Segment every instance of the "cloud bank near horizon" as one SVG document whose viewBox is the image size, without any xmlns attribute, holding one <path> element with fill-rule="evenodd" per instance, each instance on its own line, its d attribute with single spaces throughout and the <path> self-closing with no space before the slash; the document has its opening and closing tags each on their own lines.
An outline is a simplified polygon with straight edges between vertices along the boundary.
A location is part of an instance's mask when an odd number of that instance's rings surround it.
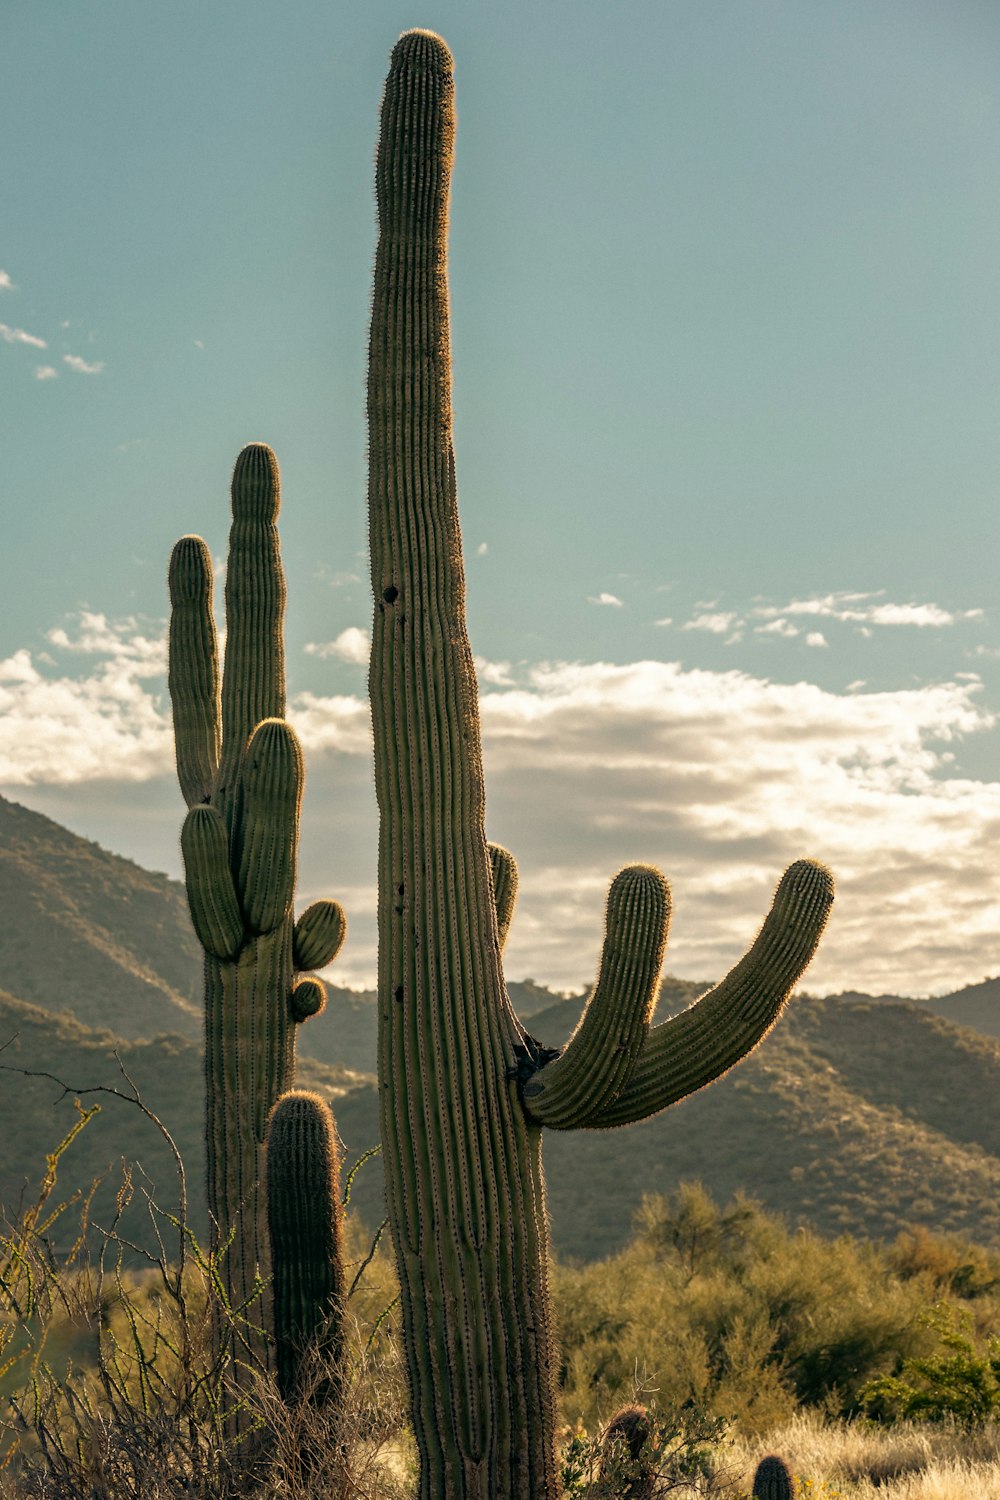
<svg viewBox="0 0 1000 1500">
<path fill-rule="evenodd" d="M 974 676 L 889 692 L 831 692 L 808 682 L 778 683 L 740 671 L 687 670 L 675 661 L 647 660 L 618 665 L 595 662 L 521 664 L 479 662 L 490 836 L 514 849 L 522 871 L 521 897 L 508 948 L 508 971 L 566 989 L 588 982 L 596 965 L 607 885 L 622 864 L 649 860 L 664 869 L 673 884 L 675 914 L 667 970 L 711 981 L 736 961 L 755 933 L 783 867 L 804 854 L 825 860 L 838 876 L 838 897 L 831 926 L 805 984 L 815 990 L 855 989 L 915 994 L 953 989 L 1000 967 L 1000 878 L 994 855 L 1000 823 L 1000 784 L 956 775 L 954 753 L 961 740 L 995 728 Z M 85 613 L 69 628 L 52 629 L 44 652 L 17 651 L 0 664 L 0 788 L 37 804 L 50 795 L 93 810 L 92 825 L 115 800 L 151 797 L 169 809 L 174 751 L 164 681 L 165 644 L 161 625 Z M 368 703 L 361 693 L 299 691 L 290 697 L 289 712 L 307 751 L 308 780 L 300 895 L 334 894 L 348 906 L 352 940 L 332 975 L 341 982 L 370 984 L 375 970 L 375 820 Z M 176 870 L 177 807 L 161 813 L 164 863 Z M 342 633 L 339 658 L 360 662 L 360 631 Z M 105 841 L 127 854 L 127 824 Z"/>
</svg>

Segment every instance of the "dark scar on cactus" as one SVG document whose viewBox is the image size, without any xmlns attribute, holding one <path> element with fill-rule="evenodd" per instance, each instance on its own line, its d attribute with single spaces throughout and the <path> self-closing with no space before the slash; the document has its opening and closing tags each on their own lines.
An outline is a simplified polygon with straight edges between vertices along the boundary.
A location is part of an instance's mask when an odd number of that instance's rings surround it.
<svg viewBox="0 0 1000 1500">
<path fill-rule="evenodd" d="M 513 1049 L 517 1063 L 507 1069 L 506 1075 L 509 1080 L 516 1080 L 519 1092 L 523 1094 L 526 1086 L 547 1064 L 555 1060 L 561 1054 L 561 1048 L 550 1048 L 528 1034 L 524 1033 L 523 1045 L 515 1044 Z"/>
</svg>

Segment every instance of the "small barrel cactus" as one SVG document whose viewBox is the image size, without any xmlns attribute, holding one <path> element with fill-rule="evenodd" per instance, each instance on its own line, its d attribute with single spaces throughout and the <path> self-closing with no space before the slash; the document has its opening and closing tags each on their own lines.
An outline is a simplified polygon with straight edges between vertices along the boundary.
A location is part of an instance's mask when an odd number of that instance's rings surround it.
<svg viewBox="0 0 1000 1500">
<path fill-rule="evenodd" d="M 642 1405 L 630 1404 L 621 1408 L 609 1421 L 603 1437 L 605 1456 L 601 1468 L 602 1481 L 614 1477 L 623 1487 L 615 1490 L 622 1500 L 652 1500 L 656 1478 L 655 1468 L 649 1456 L 648 1449 L 653 1430 L 648 1411 Z"/>
<path fill-rule="evenodd" d="M 795 1500 L 799 1493 L 798 1485 L 787 1462 L 778 1455 L 767 1455 L 759 1462 L 755 1474 L 752 1493 L 755 1500 Z"/>
</svg>

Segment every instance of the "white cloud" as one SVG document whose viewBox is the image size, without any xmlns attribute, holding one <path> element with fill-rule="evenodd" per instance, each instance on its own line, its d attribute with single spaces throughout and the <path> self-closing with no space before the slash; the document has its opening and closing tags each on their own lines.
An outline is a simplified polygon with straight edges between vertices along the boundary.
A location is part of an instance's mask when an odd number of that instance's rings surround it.
<svg viewBox="0 0 1000 1500">
<path fill-rule="evenodd" d="M 481 557 L 486 555 L 488 552 L 488 544 L 485 542 L 481 542 L 476 549 L 476 555 Z"/>
<path fill-rule="evenodd" d="M 828 648 L 828 643 L 823 633 L 819 631 L 809 631 L 805 637 L 805 643 L 808 647 L 817 648 Z"/>
<path fill-rule="evenodd" d="M 9 344 L 20 343 L 34 347 L 44 349 L 48 347 L 46 341 L 19 328 L 12 328 L 4 323 L 0 323 L 0 339 Z"/>
<path fill-rule="evenodd" d="M 104 362 L 89 363 L 77 355 L 63 355 L 63 362 L 75 372 L 88 375 L 101 374 L 105 368 Z"/>
<path fill-rule="evenodd" d="M 687 631 L 696 630 L 721 635 L 731 631 L 738 618 L 736 612 L 705 612 L 696 615 L 682 625 L 681 629 Z"/>
<path fill-rule="evenodd" d="M 618 597 L 608 592 L 602 592 L 596 596 L 588 596 L 588 602 L 594 605 L 621 608 L 623 607 L 623 601 Z"/>
<path fill-rule="evenodd" d="M 752 613 L 761 618 L 774 618 L 790 615 L 812 616 L 867 625 L 930 627 L 947 627 L 961 620 L 983 619 L 984 610 L 977 608 L 956 612 L 949 611 L 934 603 L 906 603 L 878 602 L 880 593 L 837 591 L 825 595 L 793 600 L 780 607 L 761 605 L 754 608 Z"/>
<path fill-rule="evenodd" d="M 729 968 L 752 938 L 783 866 L 804 854 L 831 864 L 840 883 L 831 926 L 806 983 L 815 990 L 853 988 L 912 994 L 955 987 L 1000 969 L 1000 783 L 964 776 L 953 760 L 963 740 L 995 728 L 975 677 L 893 692 L 866 692 L 860 680 L 838 694 L 806 682 L 782 685 L 736 671 L 684 670 L 678 663 L 643 661 L 625 665 L 479 663 L 490 835 L 513 849 L 520 863 L 522 896 L 511 936 L 508 971 L 517 978 L 529 972 L 560 988 L 586 983 L 600 948 L 603 904 L 609 880 L 622 865 L 639 860 L 660 864 L 673 883 L 675 918 L 667 969 L 710 981 Z M 159 628 L 89 612 L 49 633 L 46 652 L 16 651 L 0 664 L 0 785 L 66 791 L 80 809 L 108 800 L 107 785 L 172 779 L 173 747 L 165 689 L 163 639 Z M 307 750 L 308 823 L 317 830 L 308 881 L 369 902 L 353 930 L 351 974 L 358 983 L 375 972 L 374 931 L 369 910 L 375 857 L 374 811 L 370 790 L 371 717 L 364 695 L 323 696 L 292 692 L 288 713 Z M 345 848 L 337 827 L 350 833 L 350 857 L 327 876 L 330 847 Z M 177 841 L 172 811 L 165 824 L 168 861 Z"/>
<path fill-rule="evenodd" d="M 797 637 L 800 633 L 799 628 L 783 617 L 780 617 L 765 625 L 755 627 L 755 634 L 769 634 L 788 639 Z"/>
<path fill-rule="evenodd" d="M 133 617 L 111 623 L 103 613 L 83 611 L 78 615 L 78 632 L 71 636 L 64 627 L 56 627 L 47 632 L 47 638 L 53 646 L 66 653 L 102 656 L 125 665 L 135 676 L 146 678 L 164 675 L 166 670 L 166 636 L 162 629 L 154 635 L 143 634 L 138 621 Z"/>
<path fill-rule="evenodd" d="M 353 664 L 368 664 L 371 648 L 371 639 L 368 632 L 358 627 L 352 626 L 342 631 L 333 641 L 322 643 L 309 642 L 304 649 L 307 654 L 323 658 L 335 657 Z"/>
<path fill-rule="evenodd" d="M 58 378 L 58 372 L 52 365 L 39 365 L 35 371 L 35 378 L 40 381 L 44 381 Z"/>
<path fill-rule="evenodd" d="M 152 638 L 138 629 L 134 619 L 111 626 L 103 615 L 86 613 L 80 617 L 79 632 L 72 636 L 62 627 L 49 632 L 48 638 L 58 654 L 98 656 L 100 660 L 85 677 L 54 673 L 41 673 L 28 650 L 20 650 L 0 664 L 0 782 L 8 786 L 63 785 L 106 780 L 144 781 L 170 767 L 173 761 L 172 736 L 160 694 L 149 691 L 141 679 L 163 675 L 166 666 L 164 637 Z M 48 653 L 38 653 L 38 661 L 52 661 Z"/>
<path fill-rule="evenodd" d="M 510 661 L 493 662 L 481 657 L 476 656 L 474 660 L 478 680 L 480 685 L 495 686 L 514 686 L 514 678 Z"/>
<path fill-rule="evenodd" d="M 10 274 L 5 270 L 0 269 L 0 290 L 13 290 L 14 286 Z"/>
<path fill-rule="evenodd" d="M 663 617 L 658 619 L 654 622 L 656 626 L 665 628 L 670 626 L 674 623 L 672 617 Z"/>
<path fill-rule="evenodd" d="M 709 981 L 727 968 L 752 938 L 782 867 L 804 854 L 823 859 L 835 869 L 840 887 L 834 918 L 808 982 L 816 989 L 849 987 L 906 993 L 947 989 L 1000 967 L 1000 876 L 993 853 L 1000 830 L 1000 784 L 956 776 L 947 758 L 960 738 L 992 728 L 993 720 L 976 702 L 977 684 L 956 682 L 897 692 L 840 695 L 807 683 L 775 684 L 737 672 L 683 671 L 678 664 L 643 662 L 624 667 L 596 664 L 536 668 L 522 687 L 485 696 L 483 704 L 491 836 L 511 846 L 521 863 L 524 913 L 511 934 L 511 974 L 532 973 L 561 987 L 582 981 L 580 953 L 598 953 L 603 892 L 616 870 L 632 860 L 659 863 L 673 881 L 676 919 L 667 968 Z"/>
</svg>

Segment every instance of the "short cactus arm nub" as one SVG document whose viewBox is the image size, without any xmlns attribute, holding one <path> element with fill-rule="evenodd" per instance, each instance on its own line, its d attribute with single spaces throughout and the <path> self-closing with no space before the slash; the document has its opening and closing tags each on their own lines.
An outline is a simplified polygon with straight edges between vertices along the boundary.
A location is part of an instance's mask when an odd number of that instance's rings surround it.
<svg viewBox="0 0 1000 1500">
<path fill-rule="evenodd" d="M 718 1078 L 754 1048 L 774 1024 L 794 986 L 815 952 L 833 902 L 833 877 L 825 866 L 808 859 L 795 862 L 780 880 L 771 909 L 754 944 L 727 977 L 686 1011 L 650 1030 L 626 1087 L 613 1102 L 584 1122 L 600 1128 L 630 1123 L 650 1116 Z"/>
<path fill-rule="evenodd" d="M 181 538 L 172 550 L 168 578 L 171 605 L 168 676 L 169 692 L 172 700 L 178 780 L 189 808 L 210 800 L 219 760 L 221 742 L 220 693 L 217 635 L 213 612 L 213 577 L 211 557 L 206 543 L 199 537 L 191 535 Z"/>
<path fill-rule="evenodd" d="M 504 950 L 516 902 L 519 876 L 516 860 L 508 849 L 490 842 L 488 848 L 500 951 Z"/>
<path fill-rule="evenodd" d="M 620 872 L 609 891 L 605 940 L 597 983 L 579 1024 L 560 1056 L 539 1071 L 523 1088 L 524 1108 L 538 1124 L 564 1129 L 586 1125 L 618 1096 L 626 1085 L 649 1030 L 667 939 L 671 909 L 669 886 L 660 871 L 650 866 L 632 866 Z"/>
</svg>

